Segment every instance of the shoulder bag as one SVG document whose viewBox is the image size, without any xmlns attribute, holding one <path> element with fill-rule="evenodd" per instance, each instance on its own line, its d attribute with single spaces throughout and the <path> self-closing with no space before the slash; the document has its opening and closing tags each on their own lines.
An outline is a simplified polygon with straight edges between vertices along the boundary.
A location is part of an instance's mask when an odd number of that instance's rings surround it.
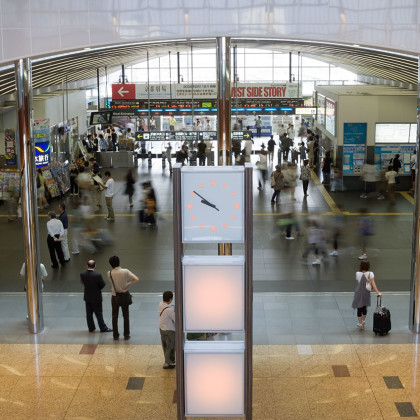
<svg viewBox="0 0 420 420">
<path fill-rule="evenodd" d="M 111 270 L 110 272 L 110 276 L 116 295 L 116 299 L 119 306 L 128 306 L 132 304 L 132 296 L 128 290 L 125 292 L 117 292 L 115 285 L 113 280 Z"/>
</svg>

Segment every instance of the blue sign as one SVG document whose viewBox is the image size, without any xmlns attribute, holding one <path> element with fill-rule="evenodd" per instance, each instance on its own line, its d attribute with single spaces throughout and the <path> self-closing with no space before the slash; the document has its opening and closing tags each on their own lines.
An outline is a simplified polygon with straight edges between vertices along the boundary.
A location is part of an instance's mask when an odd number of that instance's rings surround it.
<svg viewBox="0 0 420 420">
<path fill-rule="evenodd" d="M 366 145 L 367 131 L 367 123 L 344 123 L 343 138 L 343 145 L 355 145 L 357 144 L 362 145 Z"/>
<path fill-rule="evenodd" d="M 362 173 L 365 160 L 365 145 L 343 145 L 343 175 L 347 175 L 360 176 Z"/>
<path fill-rule="evenodd" d="M 38 168 L 48 166 L 50 162 L 50 142 L 48 141 L 46 142 L 37 142 L 35 145 L 35 159 L 36 167 Z"/>
</svg>

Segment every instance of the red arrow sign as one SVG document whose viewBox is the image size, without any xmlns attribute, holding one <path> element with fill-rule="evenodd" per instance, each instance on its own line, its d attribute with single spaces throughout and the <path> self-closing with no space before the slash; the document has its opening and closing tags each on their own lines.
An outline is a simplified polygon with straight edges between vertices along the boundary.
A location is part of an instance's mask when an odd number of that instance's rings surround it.
<svg viewBox="0 0 420 420">
<path fill-rule="evenodd" d="M 127 100 L 131 100 L 136 99 L 135 94 L 135 84 L 113 84 L 112 87 L 112 99 L 115 100 L 120 100 L 122 99 Z"/>
</svg>

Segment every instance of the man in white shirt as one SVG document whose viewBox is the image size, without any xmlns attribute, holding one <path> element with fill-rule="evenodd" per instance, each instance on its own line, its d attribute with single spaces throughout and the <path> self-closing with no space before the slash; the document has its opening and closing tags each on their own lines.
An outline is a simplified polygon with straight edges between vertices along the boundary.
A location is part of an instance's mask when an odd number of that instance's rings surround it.
<svg viewBox="0 0 420 420">
<path fill-rule="evenodd" d="M 169 306 L 173 300 L 173 295 L 172 291 L 165 291 L 163 294 L 163 301 L 159 303 L 158 309 L 159 315 L 159 326 L 163 351 L 165 359 L 165 363 L 162 369 L 171 369 L 175 368 L 175 312 L 173 306 Z"/>
<path fill-rule="evenodd" d="M 115 220 L 115 216 L 114 211 L 112 204 L 114 192 L 114 181 L 109 171 L 106 171 L 105 174 L 106 179 L 105 188 L 105 198 L 108 214 L 106 218 L 107 221 L 113 221 Z"/>
<path fill-rule="evenodd" d="M 58 268 L 59 266 L 57 261 L 56 254 L 61 265 L 63 267 L 65 266 L 65 262 L 64 255 L 62 249 L 61 243 L 64 233 L 64 228 L 62 222 L 56 218 L 56 214 L 51 211 L 48 214 L 47 230 L 48 232 L 47 243 L 49 251 L 52 264 L 51 268 Z"/>
<path fill-rule="evenodd" d="M 111 285 L 112 296 L 111 300 L 112 310 L 112 318 L 113 334 L 114 340 L 119 340 L 118 322 L 119 308 L 121 306 L 124 322 L 124 339 L 129 341 L 130 337 L 129 308 L 129 305 L 120 302 L 117 296 L 117 292 L 122 293 L 127 292 L 129 286 L 139 281 L 139 278 L 129 270 L 120 267 L 120 260 L 118 256 L 113 256 L 108 259 L 113 270 L 108 271 L 108 278 Z"/>
</svg>

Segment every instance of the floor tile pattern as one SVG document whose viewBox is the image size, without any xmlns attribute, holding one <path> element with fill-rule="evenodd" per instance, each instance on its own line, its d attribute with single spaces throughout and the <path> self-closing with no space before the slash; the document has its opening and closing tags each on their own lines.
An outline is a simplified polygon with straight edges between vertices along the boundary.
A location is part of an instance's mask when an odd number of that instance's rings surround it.
<svg viewBox="0 0 420 420">
<path fill-rule="evenodd" d="M 80 354 L 81 345 L 75 344 L 60 345 L 42 344 L 0 344 L 0 418 L 10 420 L 43 419 L 84 420 L 109 419 L 176 420 L 175 392 L 176 380 L 175 371 L 162 369 L 163 363 L 162 348 L 158 345 L 98 345 L 94 354 Z M 420 407 L 420 364 L 418 355 L 420 344 L 348 344 L 330 345 L 311 345 L 313 354 L 299 354 L 297 345 L 255 345 L 253 351 L 254 378 L 253 383 L 253 419 L 258 420 L 277 420 L 281 419 L 306 420 L 395 419 L 403 417 L 417 418 Z M 351 375 L 344 377 L 334 376 L 334 366 L 345 366 Z M 388 388 L 389 383 L 395 382 L 397 377 L 403 388 Z"/>
</svg>

